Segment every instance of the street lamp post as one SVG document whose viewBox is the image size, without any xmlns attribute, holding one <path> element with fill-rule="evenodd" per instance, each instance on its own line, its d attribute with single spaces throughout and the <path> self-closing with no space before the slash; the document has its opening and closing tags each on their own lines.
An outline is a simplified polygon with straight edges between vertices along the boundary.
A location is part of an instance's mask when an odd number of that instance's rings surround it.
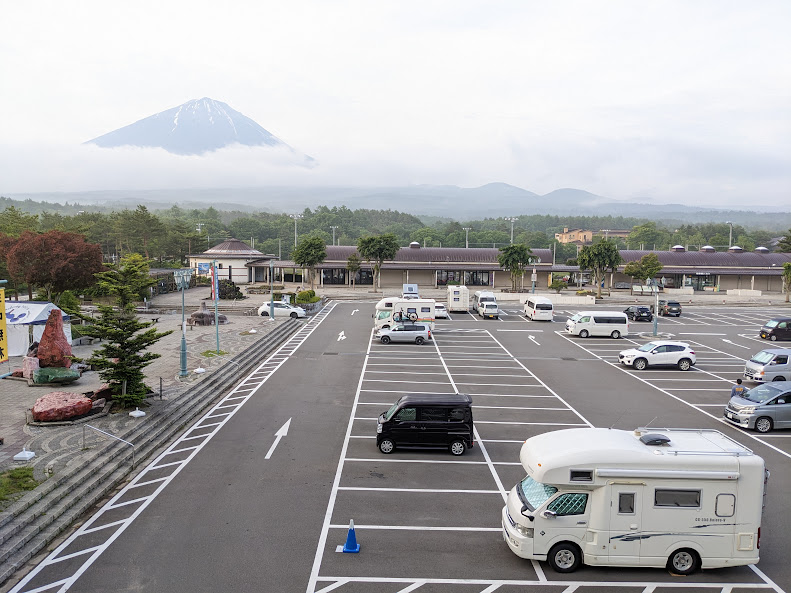
<svg viewBox="0 0 791 593">
<path fill-rule="evenodd" d="M 733 222 L 730 221 L 726 221 L 726 224 L 730 225 L 729 234 L 729 238 L 728 249 L 733 246 L 732 240 L 733 226 Z"/>
<path fill-rule="evenodd" d="M 332 244 L 334 247 L 335 243 L 335 232 L 337 228 L 338 230 L 338 226 L 332 226 L 330 227 L 332 230 Z"/>
<path fill-rule="evenodd" d="M 185 311 L 185 299 L 184 295 L 185 289 L 189 287 L 190 280 L 192 273 L 192 269 L 174 270 L 174 276 L 177 286 L 181 291 L 182 295 L 182 329 L 179 377 L 185 377 L 188 375 L 187 366 L 186 330 Z"/>
<path fill-rule="evenodd" d="M 471 230 L 471 227 L 463 227 L 463 229 L 465 232 L 465 248 L 469 248 L 469 242 L 468 240 L 469 230 Z"/>
<path fill-rule="evenodd" d="M 294 220 L 294 245 L 296 248 L 297 244 L 297 220 L 303 217 L 303 215 L 301 214 L 292 214 L 290 215 Z"/>
<path fill-rule="evenodd" d="M 513 244 L 514 224 L 518 219 L 518 217 L 509 217 L 504 220 L 506 220 L 511 222 L 511 226 L 510 243 Z"/>
<path fill-rule="evenodd" d="M 269 264 L 270 293 L 270 304 L 269 313 L 270 321 L 274 321 L 274 303 L 273 280 L 274 263 L 273 259 L 270 259 Z"/>
</svg>

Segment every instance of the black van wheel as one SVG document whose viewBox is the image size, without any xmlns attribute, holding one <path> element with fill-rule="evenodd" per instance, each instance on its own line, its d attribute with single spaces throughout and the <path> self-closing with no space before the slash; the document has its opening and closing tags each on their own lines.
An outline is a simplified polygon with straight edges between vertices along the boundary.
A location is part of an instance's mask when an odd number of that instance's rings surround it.
<svg viewBox="0 0 791 593">
<path fill-rule="evenodd" d="M 761 417 L 756 420 L 755 425 L 755 430 L 760 433 L 767 433 L 771 431 L 773 427 L 773 422 L 771 418 L 765 417 Z"/>
<path fill-rule="evenodd" d="M 700 560 L 696 552 L 690 549 L 681 549 L 676 551 L 669 557 L 667 565 L 667 570 L 673 574 L 684 576 L 690 575 L 697 571 L 700 565 Z"/>
<path fill-rule="evenodd" d="M 380 442 L 379 447 L 380 451 L 385 454 L 391 454 L 395 449 L 395 445 L 393 441 L 389 439 L 384 439 Z"/>
<path fill-rule="evenodd" d="M 381 341 L 384 344 L 388 344 L 391 342 L 391 338 L 387 336 L 382 336 Z"/>
<path fill-rule="evenodd" d="M 466 447 L 464 441 L 460 440 L 454 440 L 450 445 L 449 449 L 452 454 L 458 456 L 464 454 Z"/>
<path fill-rule="evenodd" d="M 775 335 L 770 335 L 769 338 L 771 341 L 775 341 L 777 340 L 777 336 Z"/>
<path fill-rule="evenodd" d="M 418 345 L 420 345 L 424 344 L 424 338 L 419 336 L 415 339 L 415 343 Z"/>
<path fill-rule="evenodd" d="M 589 336 L 589 332 L 586 330 L 581 330 L 579 334 L 580 337 L 582 338 L 586 338 Z"/>
<path fill-rule="evenodd" d="M 637 370 L 643 370 L 647 367 L 647 363 L 646 359 L 642 358 L 637 358 L 633 363 L 633 367 Z"/>
<path fill-rule="evenodd" d="M 579 549 L 576 545 L 567 542 L 563 542 L 555 545 L 551 548 L 547 557 L 547 561 L 554 571 L 561 573 L 569 573 L 574 571 L 581 565 L 581 553 Z"/>
<path fill-rule="evenodd" d="M 621 333 L 617 330 L 616 330 L 612 332 L 611 337 L 614 339 L 618 339 L 621 337 Z"/>
</svg>

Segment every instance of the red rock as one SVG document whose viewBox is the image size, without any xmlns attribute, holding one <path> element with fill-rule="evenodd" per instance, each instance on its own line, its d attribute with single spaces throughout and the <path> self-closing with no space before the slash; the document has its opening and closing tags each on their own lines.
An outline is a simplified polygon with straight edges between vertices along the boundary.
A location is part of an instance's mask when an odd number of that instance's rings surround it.
<svg viewBox="0 0 791 593">
<path fill-rule="evenodd" d="M 38 347 L 37 355 L 41 367 L 70 367 L 72 353 L 71 346 L 63 332 L 62 312 L 58 309 L 54 309 L 50 311 L 48 319 Z"/>
<path fill-rule="evenodd" d="M 93 403 L 90 399 L 78 393 L 66 392 L 52 392 L 43 396 L 36 401 L 33 407 L 33 419 L 36 421 L 55 421 L 62 420 L 85 414 L 92 409 Z"/>
<path fill-rule="evenodd" d="M 12 371 L 11 376 L 17 378 L 24 378 L 23 372 L 25 372 L 21 369 L 16 369 Z"/>
</svg>

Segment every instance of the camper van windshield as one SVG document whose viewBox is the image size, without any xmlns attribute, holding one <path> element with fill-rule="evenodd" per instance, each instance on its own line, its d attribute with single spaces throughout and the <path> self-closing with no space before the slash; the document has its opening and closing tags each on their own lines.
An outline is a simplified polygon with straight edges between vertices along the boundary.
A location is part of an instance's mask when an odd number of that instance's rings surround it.
<svg viewBox="0 0 791 593">
<path fill-rule="evenodd" d="M 553 486 L 543 484 L 535 481 L 529 474 L 520 483 L 517 489 L 517 492 L 522 503 L 527 506 L 530 511 L 534 511 L 539 507 L 557 492 L 557 488 Z"/>
<path fill-rule="evenodd" d="M 379 311 L 377 315 L 377 319 L 388 319 L 390 316 L 391 312 L 389 311 Z"/>
<path fill-rule="evenodd" d="M 774 358 L 774 354 L 765 351 L 761 351 L 752 357 L 749 361 L 762 364 L 766 364 L 770 362 Z"/>
<path fill-rule="evenodd" d="M 741 397 L 755 403 L 762 404 L 780 394 L 785 390 L 774 387 L 770 384 L 762 384 L 744 393 Z"/>
</svg>

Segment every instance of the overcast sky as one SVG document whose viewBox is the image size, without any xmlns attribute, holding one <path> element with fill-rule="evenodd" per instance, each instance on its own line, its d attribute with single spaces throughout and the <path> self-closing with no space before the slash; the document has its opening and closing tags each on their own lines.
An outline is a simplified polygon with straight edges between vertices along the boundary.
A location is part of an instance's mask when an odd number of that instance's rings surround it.
<svg viewBox="0 0 791 593">
<path fill-rule="evenodd" d="M 44 0 L 33 2 L 4 2 L 0 27 L 0 193 L 206 186 L 447 184 L 468 187 L 503 181 L 541 194 L 570 186 L 613 198 L 745 207 L 791 204 L 791 4 L 788 0 L 537 1 L 351 1 L 279 2 L 259 0 L 222 3 L 195 1 Z M 80 143 L 201 96 L 226 102 L 296 149 L 314 157 L 320 165 L 310 170 L 269 160 L 264 150 L 229 149 L 201 157 L 178 157 L 159 150 L 101 149 Z"/>
</svg>

